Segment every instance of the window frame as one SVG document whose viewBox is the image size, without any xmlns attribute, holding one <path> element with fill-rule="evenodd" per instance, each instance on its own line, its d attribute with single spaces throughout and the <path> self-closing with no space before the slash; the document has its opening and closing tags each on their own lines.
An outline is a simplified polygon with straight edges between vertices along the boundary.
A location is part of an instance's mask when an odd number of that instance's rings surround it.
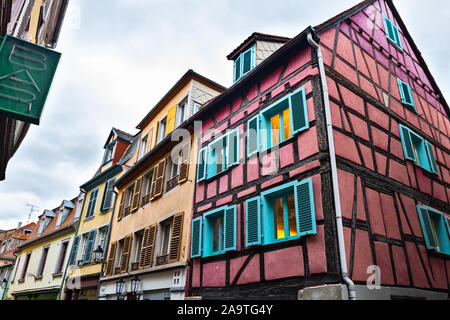
<svg viewBox="0 0 450 320">
<path fill-rule="evenodd" d="M 399 124 L 399 131 L 405 159 L 411 161 L 418 166 L 423 169 L 431 173 L 439 176 L 439 174 L 436 160 L 436 156 L 431 143 L 417 134 L 413 131 L 405 126 Z M 410 145 L 413 157 L 413 159 L 408 153 L 408 145 Z M 417 147 L 418 143 L 420 147 L 419 151 Z M 408 134 L 406 136 L 405 130 Z"/>
<path fill-rule="evenodd" d="M 157 144 L 158 144 L 162 141 L 163 141 L 166 136 L 167 128 L 167 116 L 164 116 L 158 123 L 158 129 Z M 162 132 L 162 128 L 163 126 L 164 130 Z M 161 125 L 164 124 L 164 126 Z"/>
<path fill-rule="evenodd" d="M 102 166 L 104 166 L 108 164 L 114 160 L 114 156 L 116 145 L 117 145 L 116 140 L 115 140 L 105 147 L 105 151 L 103 159 L 103 163 Z M 109 150 L 111 152 L 107 158 L 108 152 Z"/>
<path fill-rule="evenodd" d="M 256 67 L 256 43 L 255 42 L 250 48 L 243 52 L 234 60 L 233 79 L 234 79 L 233 83 L 236 83 L 250 72 Z M 244 72 L 244 58 L 246 54 L 248 54 L 249 52 L 251 56 L 250 67 L 250 69 L 246 72 Z M 239 66 L 239 74 L 238 76 L 236 72 L 237 70 L 237 66 Z"/>
<path fill-rule="evenodd" d="M 390 42 L 398 49 L 403 52 L 403 47 L 402 42 L 400 36 L 399 28 L 394 24 L 394 22 L 389 19 L 383 14 L 383 19 L 385 30 L 386 36 L 389 41 Z M 389 28 L 390 25 L 392 28 L 393 36 L 399 38 L 397 39 L 392 39 L 390 35 Z"/>
<path fill-rule="evenodd" d="M 42 247 L 42 251 L 40 260 L 36 274 L 35 280 L 36 279 L 38 280 L 43 278 L 45 268 L 48 256 L 50 249 L 50 245 L 49 245 Z"/>
<path fill-rule="evenodd" d="M 113 206 L 114 200 L 114 185 L 111 189 L 110 186 L 111 183 L 115 183 L 117 179 L 115 177 L 110 179 L 105 183 L 105 186 L 101 204 L 101 211 L 103 212 L 107 212 L 111 210 Z M 105 207 L 105 201 L 108 194 L 108 190 L 110 190 L 111 196 L 110 204 L 109 207 Z"/>
<path fill-rule="evenodd" d="M 450 256 L 450 232 L 449 217 L 445 214 L 437 210 L 427 206 L 421 205 L 417 205 L 416 207 L 425 241 L 427 249 L 432 250 L 438 253 L 448 255 Z M 428 215 L 429 219 L 425 220 L 420 210 L 426 210 L 426 214 Z M 431 227 L 431 234 L 433 237 L 433 239 L 429 239 L 429 235 L 426 229 Z M 431 240 L 433 240 L 436 245 L 436 247 L 431 246 Z M 439 230 L 436 225 L 437 221 L 439 224 Z M 430 225 L 428 225 L 428 221 L 430 221 Z"/>
<path fill-rule="evenodd" d="M 397 81 L 400 93 L 401 94 L 402 104 L 415 113 L 417 113 L 417 110 L 415 102 L 413 93 L 411 87 L 408 83 L 403 81 L 398 78 L 397 77 Z M 407 102 L 406 94 L 408 94 L 411 100 L 411 104 Z M 405 92 L 404 87 L 405 85 L 408 92 Z"/>
<path fill-rule="evenodd" d="M 85 220 L 87 220 L 91 219 L 95 217 L 95 211 L 98 199 L 99 189 L 101 188 L 97 187 L 91 191 L 90 192 L 88 203 L 88 207 L 86 213 Z M 96 194 L 95 199 L 96 200 L 92 200 L 93 194 Z M 87 214 L 92 213 L 89 215 Z"/>
<path fill-rule="evenodd" d="M 66 240 L 62 240 L 56 265 L 54 275 L 60 275 L 63 273 L 65 260 L 67 256 L 67 253 L 69 249 L 70 239 L 64 239 Z M 65 251 L 64 249 L 65 247 Z"/>
<path fill-rule="evenodd" d="M 203 214 L 202 223 L 202 246 L 201 244 L 202 252 L 202 257 L 211 257 L 215 256 L 222 255 L 230 251 L 236 251 L 237 232 L 237 228 L 236 215 L 237 205 L 231 206 L 223 206 L 214 210 L 207 212 Z M 213 237 L 213 227 L 210 222 L 212 221 L 210 220 L 223 216 L 223 222 L 219 237 L 221 239 L 223 239 L 223 249 L 215 252 L 212 251 L 213 243 L 212 245 Z M 227 239 L 226 233 L 227 217 L 227 210 L 234 210 L 234 223 L 233 227 L 234 243 L 234 247 L 226 248 Z"/>
<path fill-rule="evenodd" d="M 144 157 L 147 151 L 148 142 L 149 138 L 149 136 L 148 134 L 141 138 L 140 142 L 138 158 L 138 161 Z"/>
</svg>

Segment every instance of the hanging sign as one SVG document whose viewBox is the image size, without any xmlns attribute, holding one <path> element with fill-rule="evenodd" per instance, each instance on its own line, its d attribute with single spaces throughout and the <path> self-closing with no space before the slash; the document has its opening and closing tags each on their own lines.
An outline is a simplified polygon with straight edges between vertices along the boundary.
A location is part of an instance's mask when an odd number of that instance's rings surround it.
<svg viewBox="0 0 450 320">
<path fill-rule="evenodd" d="M 61 55 L 61 54 L 52 50 L 34 44 L 24 40 L 7 35 L 3 40 L 0 50 L 0 114 L 4 116 L 23 121 L 32 124 L 39 125 L 42 113 Z"/>
</svg>

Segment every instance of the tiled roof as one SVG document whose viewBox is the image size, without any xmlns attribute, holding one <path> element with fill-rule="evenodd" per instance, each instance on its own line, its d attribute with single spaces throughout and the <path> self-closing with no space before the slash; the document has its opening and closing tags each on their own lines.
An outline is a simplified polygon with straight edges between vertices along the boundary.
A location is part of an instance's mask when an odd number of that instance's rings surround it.
<svg viewBox="0 0 450 320">
<path fill-rule="evenodd" d="M 290 38 L 274 35 L 272 35 L 255 32 L 243 42 L 231 53 L 227 56 L 228 61 L 229 60 L 234 60 L 237 56 L 237 55 L 243 51 L 251 44 L 256 41 L 268 41 L 273 42 L 286 43 L 292 39 Z"/>
</svg>

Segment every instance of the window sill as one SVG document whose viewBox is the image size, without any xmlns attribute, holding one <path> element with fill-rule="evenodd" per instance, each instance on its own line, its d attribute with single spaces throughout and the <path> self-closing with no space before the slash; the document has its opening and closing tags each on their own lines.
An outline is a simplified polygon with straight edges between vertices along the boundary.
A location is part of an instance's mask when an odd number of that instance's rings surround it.
<svg viewBox="0 0 450 320">
<path fill-rule="evenodd" d="M 95 215 L 92 216 L 84 219 L 84 222 L 90 221 L 94 219 L 95 217 Z"/>
<path fill-rule="evenodd" d="M 55 278 L 59 278 L 63 276 L 63 273 L 55 273 L 57 274 L 53 274 L 52 277 Z"/>
<path fill-rule="evenodd" d="M 298 240 L 302 237 L 300 236 L 294 236 L 292 237 L 272 240 L 271 242 L 263 243 L 262 242 L 262 246 L 266 246 L 276 244 L 283 243 L 291 241 Z"/>
<path fill-rule="evenodd" d="M 37 276 L 39 277 L 35 277 L 35 282 L 40 281 L 42 281 L 43 277 L 44 276 Z"/>
</svg>

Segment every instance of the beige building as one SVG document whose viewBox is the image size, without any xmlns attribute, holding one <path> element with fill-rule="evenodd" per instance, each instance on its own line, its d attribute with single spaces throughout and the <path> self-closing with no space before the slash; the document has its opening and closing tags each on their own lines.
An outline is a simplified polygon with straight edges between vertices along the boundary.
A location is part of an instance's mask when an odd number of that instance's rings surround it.
<svg viewBox="0 0 450 320">
<path fill-rule="evenodd" d="M 111 230 L 109 252 L 100 282 L 99 299 L 139 299 L 143 300 L 184 299 L 187 253 L 195 176 L 195 160 L 197 156 L 197 144 L 194 140 L 194 126 L 190 119 L 204 104 L 220 94 L 225 88 L 191 70 L 189 70 L 139 124 L 140 140 L 137 154 L 123 165 L 130 168 L 115 184 L 118 195 Z M 118 283 L 124 283 L 122 292 L 118 295 L 115 288 Z M 180 141 L 179 134 L 185 135 Z M 137 286 L 132 286 L 131 279 Z"/>
</svg>

